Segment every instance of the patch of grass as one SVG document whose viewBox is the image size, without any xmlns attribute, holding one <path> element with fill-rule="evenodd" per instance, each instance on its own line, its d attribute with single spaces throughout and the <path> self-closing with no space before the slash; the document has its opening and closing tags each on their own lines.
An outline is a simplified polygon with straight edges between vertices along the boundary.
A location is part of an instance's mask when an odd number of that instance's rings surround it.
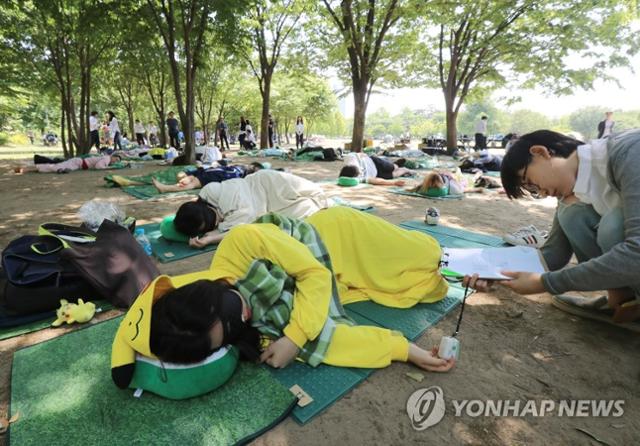
<svg viewBox="0 0 640 446">
<path fill-rule="evenodd" d="M 63 157 L 63 151 L 60 145 L 54 146 L 44 146 L 40 144 L 31 145 L 31 144 L 0 144 L 0 160 L 15 159 L 32 159 L 34 154 L 39 154 L 52 157 L 58 156 Z"/>
</svg>

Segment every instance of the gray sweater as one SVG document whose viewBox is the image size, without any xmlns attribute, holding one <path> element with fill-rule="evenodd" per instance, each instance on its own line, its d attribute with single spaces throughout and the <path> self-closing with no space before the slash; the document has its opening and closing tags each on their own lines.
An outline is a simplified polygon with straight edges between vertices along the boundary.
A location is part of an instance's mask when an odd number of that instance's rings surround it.
<svg viewBox="0 0 640 446">
<path fill-rule="evenodd" d="M 545 289 L 551 294 L 559 294 L 569 291 L 593 291 L 629 287 L 637 289 L 640 285 L 640 128 L 613 135 L 607 141 L 608 162 L 607 171 L 608 180 L 612 187 L 619 192 L 622 198 L 622 208 L 624 220 L 624 241 L 602 255 L 572 267 L 561 269 L 569 260 L 572 254 L 571 248 L 563 234 L 559 234 L 560 228 L 555 217 L 549 240 L 542 249 L 542 253 L 551 271 L 543 274 L 542 279 Z"/>
</svg>

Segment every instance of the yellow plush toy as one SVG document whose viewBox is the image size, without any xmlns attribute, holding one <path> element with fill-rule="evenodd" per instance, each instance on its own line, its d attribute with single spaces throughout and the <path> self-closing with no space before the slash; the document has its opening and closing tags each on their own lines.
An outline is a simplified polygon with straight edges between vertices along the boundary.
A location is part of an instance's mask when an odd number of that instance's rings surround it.
<svg viewBox="0 0 640 446">
<path fill-rule="evenodd" d="M 93 302 L 84 303 L 83 299 L 78 299 L 77 303 L 70 303 L 66 300 L 62 298 L 60 308 L 56 310 L 57 318 L 51 325 L 55 327 L 59 326 L 65 322 L 69 324 L 76 322 L 81 323 L 87 322 L 93 318 L 96 308 Z"/>
</svg>

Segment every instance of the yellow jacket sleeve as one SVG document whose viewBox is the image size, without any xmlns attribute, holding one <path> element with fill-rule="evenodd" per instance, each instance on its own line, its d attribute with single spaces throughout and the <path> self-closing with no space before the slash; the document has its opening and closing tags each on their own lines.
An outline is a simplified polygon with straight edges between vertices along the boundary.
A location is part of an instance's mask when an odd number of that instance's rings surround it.
<svg viewBox="0 0 640 446">
<path fill-rule="evenodd" d="M 409 342 L 400 332 L 378 327 L 361 325 L 353 326 L 338 324 L 335 330 L 322 363 L 342 367 L 377 368 L 387 367 L 393 361 L 401 361 L 406 362 L 408 358 Z"/>
<path fill-rule="evenodd" d="M 234 282 L 245 275 L 250 264 L 257 259 L 266 259 L 283 268 L 296 282 L 292 312 L 289 323 L 284 330 L 284 334 L 300 348 L 309 340 L 315 339 L 319 334 L 328 316 L 331 293 L 331 273 L 327 268 L 317 261 L 305 245 L 286 234 L 275 225 L 267 224 L 251 224 L 237 227 L 231 230 L 219 245 L 210 268 L 215 279 L 223 278 Z"/>
</svg>

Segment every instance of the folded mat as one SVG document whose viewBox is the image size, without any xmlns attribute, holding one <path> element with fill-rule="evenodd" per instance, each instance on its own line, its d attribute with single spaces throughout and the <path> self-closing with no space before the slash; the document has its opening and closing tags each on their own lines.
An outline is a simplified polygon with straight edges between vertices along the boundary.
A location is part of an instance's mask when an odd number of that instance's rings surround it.
<svg viewBox="0 0 640 446">
<path fill-rule="evenodd" d="M 242 362 L 227 384 L 215 391 L 200 397 L 180 401 L 168 400 L 146 392 L 139 398 L 134 398 L 132 389 L 120 390 L 113 384 L 110 374 L 110 353 L 112 340 L 121 318 L 116 318 L 19 351 L 14 354 L 11 388 L 11 414 L 21 413 L 18 421 L 12 423 L 9 431 L 11 444 L 18 445 L 55 444 L 85 444 L 110 446 L 116 444 L 188 444 L 221 445 L 245 443 L 273 427 L 288 416 L 296 401 L 295 396 L 272 377 L 263 367 Z M 78 346 L 82 346 L 82 353 L 78 354 Z"/>
<path fill-rule="evenodd" d="M 465 196 L 463 194 L 457 195 L 448 195 L 436 197 L 432 197 L 417 193 L 418 192 L 412 192 L 408 191 L 401 187 L 390 187 L 386 189 L 386 190 L 392 193 L 396 194 L 416 197 L 428 199 L 441 200 L 461 199 Z"/>
<path fill-rule="evenodd" d="M 147 237 L 151 244 L 153 254 L 161 263 L 166 263 L 205 253 L 211 252 L 216 250 L 218 245 L 209 245 L 203 248 L 193 248 L 187 243 L 171 241 L 164 238 L 160 231 L 160 223 L 150 223 L 152 224 L 141 225 L 137 228 L 143 228 Z"/>
<path fill-rule="evenodd" d="M 194 189 L 183 191 L 167 193 L 160 193 L 152 184 L 152 178 L 155 178 L 162 183 L 171 185 L 177 182 L 176 175 L 180 172 L 195 168 L 195 166 L 170 166 L 163 169 L 155 171 L 145 175 L 123 176 L 119 176 L 111 174 L 104 177 L 106 183 L 106 187 L 120 187 L 126 193 L 139 199 L 146 200 L 154 198 L 184 195 L 193 195 L 198 194 L 199 189 Z M 126 185 L 128 181 L 143 183 L 142 185 Z"/>
<path fill-rule="evenodd" d="M 56 311 L 40 313 L 34 315 L 12 316 L 5 314 L 0 309 L 0 325 L 5 326 L 0 329 L 0 340 L 7 339 L 51 327 L 52 322 L 56 319 Z M 96 309 L 100 309 L 100 311 L 105 311 L 115 308 L 112 304 L 105 300 L 95 300 Z"/>
<path fill-rule="evenodd" d="M 312 403 L 304 407 L 296 407 L 293 412 L 294 419 L 302 425 L 326 409 L 374 372 L 374 369 L 342 368 L 321 365 L 316 368 L 297 362 L 284 369 L 271 369 L 272 374 L 287 387 L 297 384 L 313 399 Z M 452 283 L 446 298 L 438 302 L 430 304 L 419 304 L 409 309 L 390 308 L 368 301 L 345 305 L 347 313 L 359 324 L 378 326 L 400 331 L 410 340 L 416 340 L 424 331 L 438 322 L 458 306 L 464 295 L 464 289 L 458 284 Z M 405 229 L 418 230 L 434 237 L 444 246 L 461 248 L 466 247 L 501 246 L 504 242 L 498 237 L 442 226 L 429 226 L 419 221 L 409 221 L 401 224 Z"/>
</svg>

